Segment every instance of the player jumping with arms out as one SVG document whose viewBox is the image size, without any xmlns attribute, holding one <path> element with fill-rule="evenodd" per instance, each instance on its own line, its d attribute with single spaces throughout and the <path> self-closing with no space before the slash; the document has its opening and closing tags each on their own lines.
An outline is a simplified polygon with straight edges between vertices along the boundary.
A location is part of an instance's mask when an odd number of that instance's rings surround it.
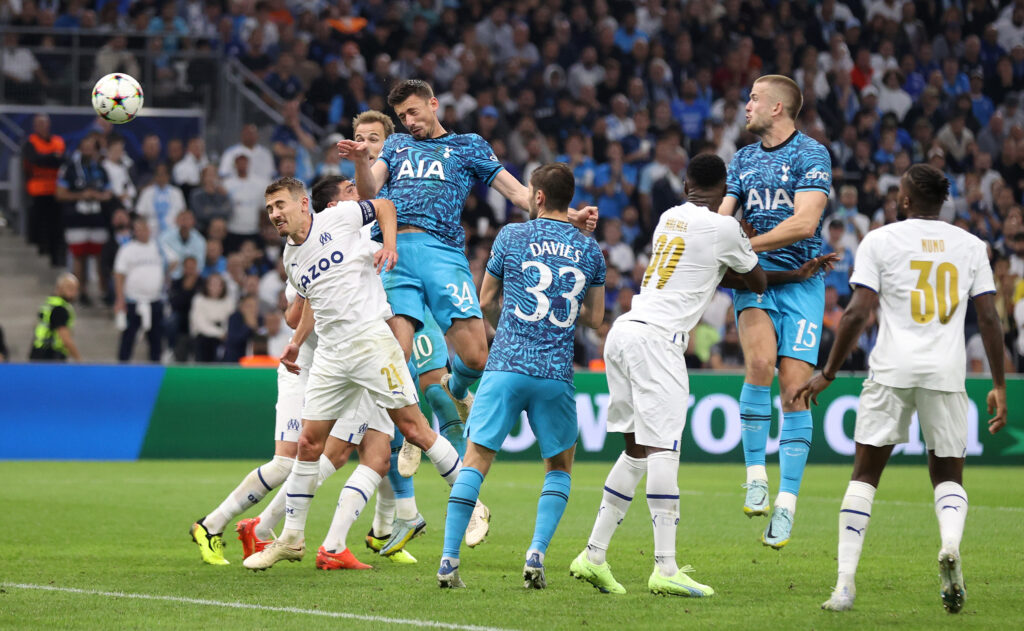
<svg viewBox="0 0 1024 631">
<path fill-rule="evenodd" d="M 824 307 L 824 284 L 820 273 L 805 281 L 769 287 L 764 294 L 739 290 L 733 300 L 745 365 L 745 381 L 740 395 L 741 433 L 747 472 L 744 511 L 748 516 L 767 515 L 770 509 L 765 454 L 772 412 L 770 389 L 778 365 L 782 410 L 779 457 L 781 478 L 775 507 L 761 542 L 778 550 L 790 540 L 798 493 L 812 438 L 812 419 L 807 405 L 792 395 L 811 375 L 816 364 Z M 765 270 L 796 270 L 821 252 L 820 228 L 831 185 L 831 158 L 825 147 L 795 129 L 795 120 L 803 103 L 800 89 L 790 78 L 767 74 L 754 82 L 746 108 L 747 130 L 760 137 L 762 141 L 739 149 L 728 169 L 727 194 L 718 212 L 729 216 L 741 209 L 744 220 L 758 233 L 750 242 Z"/>
<path fill-rule="evenodd" d="M 588 581 L 605 594 L 627 592 L 614 578 L 605 558 L 612 536 L 626 514 L 640 479 L 647 473 L 646 494 L 653 525 L 655 566 L 647 585 L 653 593 L 687 596 L 711 596 L 715 590 L 690 578 L 691 566 L 678 567 L 675 558 L 676 531 L 679 518 L 679 452 L 688 404 L 689 388 L 684 356 L 688 332 L 696 325 L 727 270 L 738 272 L 749 291 L 763 293 L 767 281 L 746 235 L 734 219 L 715 214 L 725 193 L 726 170 L 723 161 L 713 154 L 700 154 L 689 164 L 684 191 L 688 201 L 662 213 L 652 239 L 652 257 L 631 310 L 617 319 L 608 336 L 604 352 L 609 388 L 608 431 L 622 433 L 626 446 L 605 481 L 603 497 L 587 548 L 570 564 L 571 575 Z"/>
<path fill-rule="evenodd" d="M 346 202 L 325 210 L 314 223 L 303 184 L 293 178 L 283 178 L 271 184 L 266 192 L 268 214 L 281 235 L 289 238 L 283 257 L 289 281 L 307 301 L 301 322 L 281 361 L 294 373 L 300 369 L 295 363 L 298 351 L 315 324 L 318 340 L 305 395 L 302 433 L 299 440 L 296 462 L 286 484 L 286 515 L 284 533 L 262 551 L 248 557 L 243 564 L 250 569 L 265 569 L 280 560 L 300 560 L 304 554 L 304 525 L 318 477 L 318 460 L 335 419 L 353 417 L 367 395 L 375 404 L 386 409 L 393 422 L 402 428 L 405 437 L 420 446 L 444 478 L 453 482 L 462 462 L 449 442 L 432 431 L 417 406 L 417 400 L 400 346 L 385 323 L 391 313 L 374 268 L 392 267 L 397 257 L 394 247 L 395 207 L 389 200 Z M 372 417 L 361 446 L 361 463 L 342 490 L 341 503 L 365 504 L 389 466 L 390 427 L 378 429 Z M 360 228 L 378 218 L 383 234 L 383 248 L 371 255 L 370 246 L 360 235 Z M 326 545 L 318 554 L 318 567 L 329 566 L 336 555 Z M 327 539 L 338 541 L 334 523 Z M 351 485 L 357 476 L 361 485 Z"/>
<path fill-rule="evenodd" d="M 794 394 L 806 404 L 829 386 L 873 312 L 878 311 L 879 337 L 869 359 L 869 377 L 863 384 L 854 435 L 856 445 L 853 472 L 839 512 L 838 579 L 831 597 L 821 608 L 838 611 L 852 609 L 855 596 L 854 579 L 880 477 L 895 445 L 908 442 L 912 416 L 916 410 L 928 453 L 928 462 L 941 540 L 939 560 L 942 604 L 951 614 L 962 610 L 965 594 L 959 549 L 969 504 L 962 480 L 968 433 L 968 401 L 965 389 L 965 347 L 964 324 L 968 298 L 974 300 L 980 331 L 991 370 L 993 387 L 987 396 L 990 433 L 996 433 L 1005 425 L 1007 416 L 1002 331 L 995 304 L 995 288 L 985 243 L 967 232 L 938 219 L 950 186 L 942 172 L 926 164 L 913 165 L 901 179 L 898 205 L 908 219 L 868 232 L 858 249 L 850 282 L 856 290 L 840 321 L 837 337 L 824 369 Z"/>
<path fill-rule="evenodd" d="M 565 164 L 553 163 L 538 168 L 530 179 L 530 222 L 504 226 L 494 242 L 480 294 L 483 311 L 497 332 L 468 422 L 465 464 L 451 490 L 448 506 L 443 553 L 437 578 L 440 588 L 466 587 L 459 576 L 460 545 L 484 479 L 501 445 L 525 410 L 545 461 L 546 474 L 538 504 L 534 536 L 526 555 L 524 578 L 526 588 L 546 588 L 543 558 L 567 504 L 570 488 L 570 475 L 578 430 L 573 383 L 573 336 L 577 322 L 596 329 L 604 319 L 605 260 L 596 242 L 568 223 L 568 207 L 574 192 L 574 177 Z"/>
</svg>

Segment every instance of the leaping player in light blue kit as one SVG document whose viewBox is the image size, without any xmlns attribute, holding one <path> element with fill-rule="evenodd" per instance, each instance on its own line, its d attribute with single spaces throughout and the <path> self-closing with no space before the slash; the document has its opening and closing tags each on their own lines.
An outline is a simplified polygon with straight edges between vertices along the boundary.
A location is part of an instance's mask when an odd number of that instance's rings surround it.
<svg viewBox="0 0 1024 631">
<path fill-rule="evenodd" d="M 812 438 L 812 417 L 805 402 L 793 398 L 798 389 L 812 376 L 817 359 L 824 307 L 824 284 L 820 273 L 803 282 L 771 286 L 762 294 L 737 290 L 734 303 L 745 362 L 745 381 L 740 395 L 741 433 L 747 471 L 744 511 L 748 516 L 769 515 L 769 490 L 764 460 L 772 409 L 770 389 L 778 365 L 782 412 L 779 454 L 781 478 L 774 510 L 761 542 L 778 550 L 790 540 L 797 497 Z M 796 270 L 821 253 L 821 220 L 832 184 L 831 158 L 824 146 L 795 129 L 795 120 L 802 106 L 802 94 L 795 81 L 780 75 L 765 75 L 754 82 L 746 109 L 747 130 L 760 137 L 762 142 L 743 147 L 735 155 L 728 169 L 727 194 L 718 211 L 729 216 L 741 209 L 743 219 L 759 234 L 750 240 L 764 270 Z"/>
<path fill-rule="evenodd" d="M 443 553 L 437 578 L 440 588 L 466 587 L 459 576 L 459 548 L 480 492 L 480 486 L 504 440 L 524 411 L 541 447 L 546 473 L 538 504 L 534 537 L 527 551 L 523 577 L 526 588 L 546 588 L 543 560 L 548 546 L 566 506 L 570 489 L 570 474 L 578 431 L 573 381 L 573 338 L 577 322 L 595 329 L 604 319 L 605 259 L 596 241 L 568 223 L 567 209 L 574 193 L 574 177 L 566 164 L 554 163 L 537 168 L 530 180 L 531 222 L 504 226 L 494 243 L 481 290 L 482 309 L 497 331 L 467 427 L 467 449 L 463 466 L 449 497 Z"/>
<path fill-rule="evenodd" d="M 502 167 L 488 143 L 477 134 L 456 134 L 446 131 L 437 118 L 438 103 L 429 84 L 415 79 L 396 84 L 387 99 L 410 134 L 392 134 L 386 141 L 377 160 L 371 164 L 366 144 L 347 139 L 338 143 L 339 155 L 353 161 L 360 198 L 372 199 L 386 186 L 385 195 L 398 207 L 398 264 L 381 277 L 395 318 L 388 321 L 408 358 L 412 356 L 414 334 L 422 327 L 428 310 L 453 346 L 452 374 L 444 377 L 440 386 L 454 400 L 461 419 L 466 420 L 473 400 L 467 389 L 480 378 L 487 360 L 487 340 L 473 280 L 464 251 L 465 235 L 460 221 L 465 200 L 475 181 L 485 182 L 517 206 L 528 210 L 530 201 L 528 189 Z M 569 208 L 569 220 L 578 227 L 591 230 L 596 226 L 597 209 L 590 207 L 577 211 Z M 479 504 L 475 521 L 483 522 L 470 527 L 472 533 L 485 533 L 489 512 Z"/>
</svg>

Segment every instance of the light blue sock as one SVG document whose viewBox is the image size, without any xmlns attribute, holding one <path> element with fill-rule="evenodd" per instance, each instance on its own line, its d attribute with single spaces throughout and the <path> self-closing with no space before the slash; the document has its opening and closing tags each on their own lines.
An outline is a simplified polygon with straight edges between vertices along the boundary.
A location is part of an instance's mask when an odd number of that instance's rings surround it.
<svg viewBox="0 0 1024 631">
<path fill-rule="evenodd" d="M 440 385 L 434 384 L 428 386 L 424 394 L 440 424 L 440 433 L 448 439 L 459 454 L 460 458 L 465 458 L 466 442 L 464 435 L 464 424 L 459 417 L 453 402 Z"/>
<path fill-rule="evenodd" d="M 404 437 L 395 427 L 395 436 L 391 443 L 391 464 L 387 475 L 393 489 L 395 498 L 408 498 L 414 496 L 414 486 L 413 477 L 406 478 L 398 473 L 398 458 L 400 450 L 404 443 Z"/>
<path fill-rule="evenodd" d="M 813 427 L 812 418 L 810 411 L 784 412 L 780 440 L 779 454 L 781 478 L 779 488 L 780 493 L 798 494 L 808 456 L 812 438 Z"/>
<path fill-rule="evenodd" d="M 546 474 L 541 494 L 538 502 L 535 529 L 529 549 L 545 553 L 563 514 L 565 510 L 569 496 L 571 484 L 571 478 L 569 473 L 562 471 L 551 471 Z"/>
<path fill-rule="evenodd" d="M 484 476 L 476 469 L 464 466 L 453 484 L 448 502 L 443 551 L 443 557 L 458 559 L 463 538 L 479 495 Z"/>
<path fill-rule="evenodd" d="M 770 386 L 761 386 L 744 383 L 741 392 L 739 401 L 741 424 L 741 435 L 746 466 L 765 465 L 765 450 L 769 433 L 772 412 L 771 405 Z"/>
<path fill-rule="evenodd" d="M 452 361 L 452 376 L 448 383 L 450 389 L 452 393 L 456 398 L 461 399 L 466 396 L 469 387 L 473 385 L 482 375 L 482 371 L 472 370 L 465 365 L 460 357 L 457 354 Z"/>
</svg>

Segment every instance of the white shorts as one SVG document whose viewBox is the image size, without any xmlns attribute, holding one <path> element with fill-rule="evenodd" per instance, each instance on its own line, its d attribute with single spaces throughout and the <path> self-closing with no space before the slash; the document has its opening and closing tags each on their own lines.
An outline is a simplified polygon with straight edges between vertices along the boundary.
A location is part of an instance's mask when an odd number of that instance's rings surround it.
<svg viewBox="0 0 1024 631">
<path fill-rule="evenodd" d="M 105 228 L 67 228 L 65 231 L 65 240 L 68 245 L 75 245 L 89 243 L 98 244 L 102 244 L 106 243 L 108 236 L 108 230 Z"/>
<path fill-rule="evenodd" d="M 689 394 L 688 375 L 684 359 L 685 337 L 680 335 L 675 342 L 673 336 L 654 326 L 631 321 L 619 321 L 615 323 L 607 337 L 604 354 L 610 398 L 607 414 L 607 432 L 634 433 L 636 444 L 678 451 L 685 425 Z"/>
<path fill-rule="evenodd" d="M 329 420 L 358 418 L 363 393 L 368 394 L 370 401 L 379 407 L 387 409 L 397 409 L 419 404 L 415 384 L 408 370 L 401 347 L 385 323 L 381 320 L 378 327 L 373 327 L 341 348 L 326 348 L 322 339 L 315 352 L 306 387 L 302 418 L 308 420 Z"/>
<path fill-rule="evenodd" d="M 394 437 L 394 426 L 386 410 L 374 404 L 368 393 L 364 391 L 355 415 L 345 418 L 339 418 L 335 423 L 329 435 L 355 445 L 359 445 L 368 429 L 375 430 L 387 435 L 390 439 Z"/>
<path fill-rule="evenodd" d="M 277 383 L 278 394 L 275 408 L 276 414 L 274 437 L 275 441 L 297 442 L 301 431 L 301 424 L 305 389 L 309 371 L 303 370 L 298 376 L 289 372 L 282 366 L 278 366 Z"/>
<path fill-rule="evenodd" d="M 856 443 L 881 447 L 905 443 L 909 441 L 909 429 L 913 413 L 917 411 L 922 435 L 928 450 L 934 450 L 937 457 L 962 458 L 966 455 L 968 398 L 965 392 L 947 392 L 918 388 L 897 388 L 883 385 L 870 380 L 865 380 L 860 397 L 854 436 Z"/>
</svg>

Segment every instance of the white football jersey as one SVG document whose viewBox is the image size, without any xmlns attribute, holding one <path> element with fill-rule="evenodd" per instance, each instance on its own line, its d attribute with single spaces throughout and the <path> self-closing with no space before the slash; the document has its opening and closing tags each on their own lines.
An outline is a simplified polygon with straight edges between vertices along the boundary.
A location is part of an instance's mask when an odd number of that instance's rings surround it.
<svg viewBox="0 0 1024 631">
<path fill-rule="evenodd" d="M 305 371 L 310 367 L 317 344 L 317 336 L 315 332 L 311 332 L 305 341 L 299 349 L 299 353 L 296 362 L 301 369 Z M 295 300 L 298 294 L 295 288 L 289 282 L 285 286 L 285 291 L 286 301 L 290 304 Z M 294 333 L 294 329 L 288 327 L 287 323 L 283 321 L 283 325 Z M 278 370 L 286 370 L 282 365 Z"/>
<path fill-rule="evenodd" d="M 871 289 L 879 295 L 879 335 L 869 360 L 869 378 L 880 384 L 900 388 L 919 387 L 937 391 L 958 392 L 965 390 L 966 365 L 964 323 L 968 298 L 996 292 L 985 243 L 968 232 L 939 220 L 909 219 L 868 232 L 858 249 L 850 283 Z"/>
<path fill-rule="evenodd" d="M 301 296 L 308 300 L 315 316 L 315 330 L 320 348 L 337 348 L 346 341 L 360 334 L 371 322 L 388 319 L 392 315 L 381 281 L 374 268 L 369 243 L 360 235 L 360 227 L 375 220 L 375 212 L 371 201 L 349 201 L 340 203 L 312 216 L 310 231 L 302 244 L 297 245 L 288 240 L 284 253 L 284 262 L 289 281 Z"/>
<path fill-rule="evenodd" d="M 687 333 L 697 325 L 727 269 L 743 274 L 751 271 L 758 263 L 758 259 L 740 225 L 733 217 L 720 215 L 700 206 L 688 202 L 666 210 L 661 216 L 653 237 L 651 260 L 645 273 L 640 292 L 633 298 L 631 311 L 620 317 L 628 320 L 641 321 L 662 328 L 670 333 Z"/>
</svg>

